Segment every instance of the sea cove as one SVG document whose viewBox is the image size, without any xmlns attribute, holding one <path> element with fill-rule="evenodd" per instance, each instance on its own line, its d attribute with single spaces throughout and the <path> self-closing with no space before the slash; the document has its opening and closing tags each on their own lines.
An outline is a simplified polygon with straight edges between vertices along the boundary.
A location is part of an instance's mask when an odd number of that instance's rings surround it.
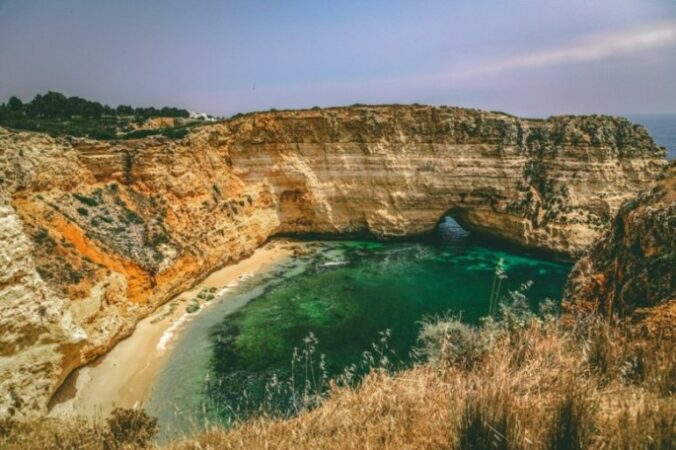
<svg viewBox="0 0 676 450">
<path fill-rule="evenodd" d="M 288 385 L 294 383 L 302 387 L 307 380 L 302 352 L 311 347 L 312 377 L 335 377 L 351 367 L 356 377 L 365 370 L 364 358 L 379 358 L 384 351 L 393 370 L 408 367 L 417 359 L 412 355 L 422 320 L 433 315 L 452 314 L 473 325 L 487 314 L 497 265 L 500 260 L 507 278 L 500 285 L 501 296 L 530 280 L 534 283 L 527 293 L 533 307 L 547 298 L 559 299 L 571 265 L 541 260 L 516 251 L 481 245 L 452 223 L 442 231 L 446 234 L 433 242 L 315 241 L 300 243 L 302 250 L 297 255 L 242 281 L 200 312 L 181 331 L 151 391 L 146 410 L 159 418 L 165 437 L 186 434 L 208 422 L 228 423 L 234 419 L 243 418 L 262 407 L 273 408 L 276 413 L 292 414 L 295 406 Z M 270 392 L 270 384 L 285 385 L 274 394 Z"/>
<path fill-rule="evenodd" d="M 545 450 L 676 450 L 676 88 L 676 3 L 672 0 L 354 2 L 174 1 L 122 2 L 0 0 L 0 450 L 355 450 Z"/>
</svg>

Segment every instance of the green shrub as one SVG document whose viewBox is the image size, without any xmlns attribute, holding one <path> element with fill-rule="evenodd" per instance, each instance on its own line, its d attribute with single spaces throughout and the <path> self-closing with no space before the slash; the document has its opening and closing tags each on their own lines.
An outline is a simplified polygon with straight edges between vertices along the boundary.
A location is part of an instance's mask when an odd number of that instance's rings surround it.
<svg viewBox="0 0 676 450">
<path fill-rule="evenodd" d="M 69 274 L 70 282 L 73 284 L 77 284 L 81 281 L 83 277 L 82 273 L 72 268 L 69 269 Z"/>
<path fill-rule="evenodd" d="M 82 207 L 79 207 L 75 210 L 82 216 L 88 216 L 89 214 L 88 210 L 86 208 Z"/>
<path fill-rule="evenodd" d="M 133 139 L 137 139 L 144 138 L 150 136 L 163 136 L 172 139 L 181 139 L 185 137 L 189 131 L 187 129 L 195 125 L 186 125 L 188 126 L 169 128 L 164 128 L 141 130 L 137 130 L 129 132 L 123 135 L 122 138 L 126 140 Z"/>
<path fill-rule="evenodd" d="M 133 211 L 127 209 L 126 214 L 126 219 L 131 223 L 139 224 L 143 224 L 145 222 L 138 214 Z"/>
<path fill-rule="evenodd" d="M 488 349 L 488 345 L 482 333 L 456 319 L 448 319 L 442 318 L 424 322 L 418 337 L 419 346 L 417 352 L 424 357 L 435 366 L 457 365 L 466 368 L 474 366 L 483 356 Z"/>
<path fill-rule="evenodd" d="M 146 414 L 143 410 L 116 408 L 107 420 L 108 429 L 104 438 L 104 448 L 112 450 L 124 448 L 126 446 L 131 446 L 134 448 L 144 448 L 149 446 L 151 442 L 157 434 L 159 430 L 157 423 L 157 419 Z"/>
<path fill-rule="evenodd" d="M 34 240 L 38 243 L 43 243 L 44 241 L 51 240 L 51 238 L 48 232 L 45 228 L 40 228 L 37 233 L 33 236 Z"/>
<path fill-rule="evenodd" d="M 72 195 L 79 201 L 84 204 L 91 207 L 94 207 L 98 205 L 98 201 L 94 198 L 79 194 L 75 193 Z"/>
<path fill-rule="evenodd" d="M 110 140 L 118 138 L 118 130 L 128 128 L 130 124 L 130 116 L 135 115 L 137 123 L 151 117 L 188 117 L 190 113 L 186 110 L 170 107 L 157 108 L 153 107 L 135 109 L 130 106 L 124 105 L 115 108 L 96 102 L 89 101 L 79 97 L 67 97 L 60 93 L 51 91 L 44 94 L 38 94 L 32 101 L 25 104 L 15 97 L 11 97 L 8 105 L 0 103 L 0 126 L 18 129 L 29 130 L 47 133 L 54 136 L 66 135 Z"/>
</svg>

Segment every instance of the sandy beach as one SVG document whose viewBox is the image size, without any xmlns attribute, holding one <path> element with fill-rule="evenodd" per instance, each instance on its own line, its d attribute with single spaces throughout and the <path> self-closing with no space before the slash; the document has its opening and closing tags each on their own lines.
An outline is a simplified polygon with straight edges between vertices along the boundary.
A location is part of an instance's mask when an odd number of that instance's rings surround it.
<svg viewBox="0 0 676 450">
<path fill-rule="evenodd" d="M 217 296 L 243 279 L 266 267 L 279 262 L 292 254 L 293 245 L 286 241 L 273 241 L 259 248 L 248 258 L 236 264 L 227 266 L 213 272 L 199 284 L 169 301 L 150 315 L 139 322 L 133 334 L 116 345 L 110 352 L 71 374 L 62 393 L 50 412 L 51 416 L 78 415 L 105 417 L 115 407 L 128 408 L 142 406 L 149 393 L 154 379 L 170 351 L 174 341 L 188 322 L 198 315 L 207 312 L 210 306 L 210 302 L 200 302 L 202 306 L 196 313 L 186 313 L 187 306 L 196 301 L 201 292 L 212 292 Z"/>
</svg>

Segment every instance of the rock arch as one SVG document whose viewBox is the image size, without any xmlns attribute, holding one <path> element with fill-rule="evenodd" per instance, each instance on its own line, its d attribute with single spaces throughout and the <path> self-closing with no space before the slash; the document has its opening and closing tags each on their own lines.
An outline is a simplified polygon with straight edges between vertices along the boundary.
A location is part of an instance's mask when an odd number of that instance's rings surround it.
<svg viewBox="0 0 676 450">
<path fill-rule="evenodd" d="M 18 257 L 0 258 L 0 274 L 22 274 L 0 283 L 0 327 L 13 333 L 0 333 L 0 392 L 20 392 L 20 402 L 30 410 L 44 411 L 49 398 L 71 369 L 94 359 L 132 331 L 137 321 L 214 269 L 245 257 L 271 236 L 281 233 L 367 233 L 382 239 L 430 232 L 448 211 L 467 229 L 519 245 L 573 258 L 601 234 L 622 203 L 654 180 L 666 163 L 664 150 L 656 146 L 643 128 L 619 118 L 600 116 L 560 116 L 545 120 L 521 119 L 506 114 L 458 108 L 417 106 L 362 106 L 345 108 L 259 113 L 194 129 L 182 140 L 153 137 L 132 141 L 110 142 L 48 137 L 41 134 L 0 129 L 0 234 L 5 255 L 21 250 Z M 0 396 L 0 416 L 18 400 Z M 50 346 L 25 345 L 35 341 L 36 320 L 41 323 L 39 341 Z M 40 389 L 26 389 L 26 372 Z M 12 242 L 27 243 L 12 250 Z M 48 314 L 35 315 L 47 306 Z"/>
</svg>

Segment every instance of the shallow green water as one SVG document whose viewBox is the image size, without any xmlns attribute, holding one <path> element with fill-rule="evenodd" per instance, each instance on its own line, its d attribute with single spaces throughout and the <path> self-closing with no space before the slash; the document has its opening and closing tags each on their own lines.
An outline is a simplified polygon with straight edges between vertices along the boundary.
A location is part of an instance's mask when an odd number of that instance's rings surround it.
<svg viewBox="0 0 676 450">
<path fill-rule="evenodd" d="M 392 330 L 389 340 L 390 358 L 397 366 L 411 364 L 410 350 L 414 347 L 421 320 L 426 316 L 450 312 L 462 315 L 464 321 L 474 323 L 487 313 L 496 262 L 502 258 L 508 277 L 502 289 L 514 289 L 527 280 L 535 282 L 529 292 L 529 299 L 535 304 L 547 297 L 558 300 L 570 266 L 525 256 L 509 251 L 481 246 L 463 238 L 448 245 L 413 243 L 379 243 L 363 241 L 323 242 L 315 244 L 311 255 L 284 264 L 252 278 L 230 290 L 221 301 L 211 306 L 190 323 L 182 334 L 157 381 L 148 407 L 173 434 L 187 431 L 191 423 L 198 425 L 206 420 L 225 421 L 233 417 L 233 410 L 245 414 L 271 396 L 264 389 L 274 374 L 281 381 L 290 381 L 291 361 L 295 346 L 303 348 L 303 339 L 311 333 L 317 338 L 316 355 L 325 354 L 325 372 L 332 376 L 340 373 L 349 365 L 358 363 L 383 330 Z M 283 393 L 273 398 L 277 408 L 289 409 L 289 396 Z"/>
</svg>

